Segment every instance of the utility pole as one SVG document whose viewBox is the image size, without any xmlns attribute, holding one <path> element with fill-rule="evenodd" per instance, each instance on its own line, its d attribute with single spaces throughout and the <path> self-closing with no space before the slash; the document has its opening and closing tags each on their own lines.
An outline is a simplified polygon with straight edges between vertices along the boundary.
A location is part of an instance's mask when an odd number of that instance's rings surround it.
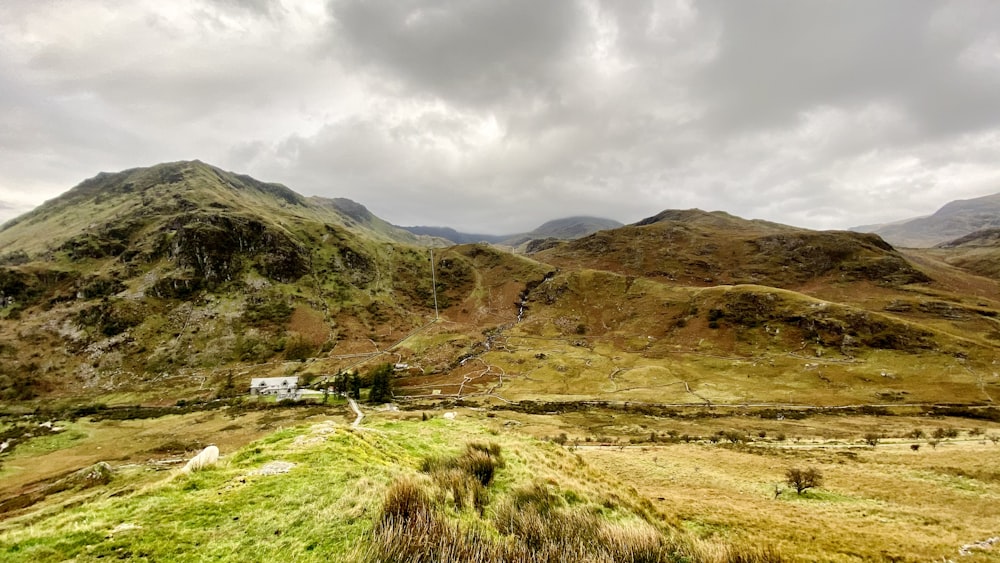
<svg viewBox="0 0 1000 563">
<path fill-rule="evenodd" d="M 430 252 L 430 256 L 432 279 L 432 288 L 434 301 L 435 315 L 435 323 L 439 320 L 438 304 L 436 288 L 436 280 L 434 260 L 433 254 L 433 250 L 431 247 Z"/>
</svg>

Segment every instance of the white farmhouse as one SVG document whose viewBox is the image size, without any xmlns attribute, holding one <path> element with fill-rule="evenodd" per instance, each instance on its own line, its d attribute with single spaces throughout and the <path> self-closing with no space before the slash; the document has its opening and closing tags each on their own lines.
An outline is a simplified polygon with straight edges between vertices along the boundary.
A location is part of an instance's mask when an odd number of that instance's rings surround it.
<svg viewBox="0 0 1000 563">
<path fill-rule="evenodd" d="M 298 387 L 298 377 L 274 377 L 270 378 L 251 378 L 250 393 L 253 396 L 275 396 L 278 400 L 287 399 L 297 400 L 300 396 L 300 391 Z"/>
</svg>

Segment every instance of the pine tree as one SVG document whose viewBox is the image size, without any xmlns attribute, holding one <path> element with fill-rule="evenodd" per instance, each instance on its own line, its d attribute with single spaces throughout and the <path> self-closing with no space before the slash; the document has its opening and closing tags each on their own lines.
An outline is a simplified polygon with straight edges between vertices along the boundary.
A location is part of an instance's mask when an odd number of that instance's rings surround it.
<svg viewBox="0 0 1000 563">
<path fill-rule="evenodd" d="M 357 373 L 352 373 L 350 377 L 350 391 L 351 397 L 358 401 L 361 398 L 360 395 L 362 384 L 361 380 Z"/>
<path fill-rule="evenodd" d="M 350 389 L 349 383 L 350 375 L 342 371 L 338 371 L 334 378 L 333 390 L 336 394 L 346 396 Z"/>
<path fill-rule="evenodd" d="M 385 363 L 374 368 L 370 375 L 371 381 L 371 387 L 369 395 L 369 401 L 373 403 L 384 403 L 392 400 L 392 376 L 394 369 L 391 364 Z"/>
</svg>

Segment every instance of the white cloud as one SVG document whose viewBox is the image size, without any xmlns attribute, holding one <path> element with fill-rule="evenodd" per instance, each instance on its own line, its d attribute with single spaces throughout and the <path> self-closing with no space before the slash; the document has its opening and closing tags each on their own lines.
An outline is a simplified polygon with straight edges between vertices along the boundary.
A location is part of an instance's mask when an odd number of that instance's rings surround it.
<svg viewBox="0 0 1000 563">
<path fill-rule="evenodd" d="M 1 220 L 97 172 L 195 157 L 307 193 L 355 199 L 400 224 L 442 224 L 473 231 L 513 232 L 565 214 L 598 214 L 630 222 L 668 208 L 695 206 L 816 228 L 844 227 L 927 213 L 951 199 L 1000 191 L 1000 104 L 999 8 L 991 1 L 938 4 L 922 1 L 807 3 L 780 0 L 730 1 L 543 2 L 338 0 L 324 1 L 200 0 L 115 2 L 95 0 L 5 0 L 0 8 L 0 200 L 18 207 L 0 210 Z"/>
</svg>

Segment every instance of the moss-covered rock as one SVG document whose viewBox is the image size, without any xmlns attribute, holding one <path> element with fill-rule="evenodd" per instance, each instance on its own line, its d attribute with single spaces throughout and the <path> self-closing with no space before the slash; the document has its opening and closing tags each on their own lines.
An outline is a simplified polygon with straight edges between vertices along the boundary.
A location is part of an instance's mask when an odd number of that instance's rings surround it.
<svg viewBox="0 0 1000 563">
<path fill-rule="evenodd" d="M 257 219 L 236 215 L 221 215 L 203 214 L 179 219 L 175 222 L 176 234 L 171 237 L 170 256 L 182 267 L 189 268 L 209 287 L 232 281 L 248 267 L 253 266 L 268 278 L 283 282 L 294 282 L 309 270 L 308 252 L 286 233 Z"/>
</svg>

